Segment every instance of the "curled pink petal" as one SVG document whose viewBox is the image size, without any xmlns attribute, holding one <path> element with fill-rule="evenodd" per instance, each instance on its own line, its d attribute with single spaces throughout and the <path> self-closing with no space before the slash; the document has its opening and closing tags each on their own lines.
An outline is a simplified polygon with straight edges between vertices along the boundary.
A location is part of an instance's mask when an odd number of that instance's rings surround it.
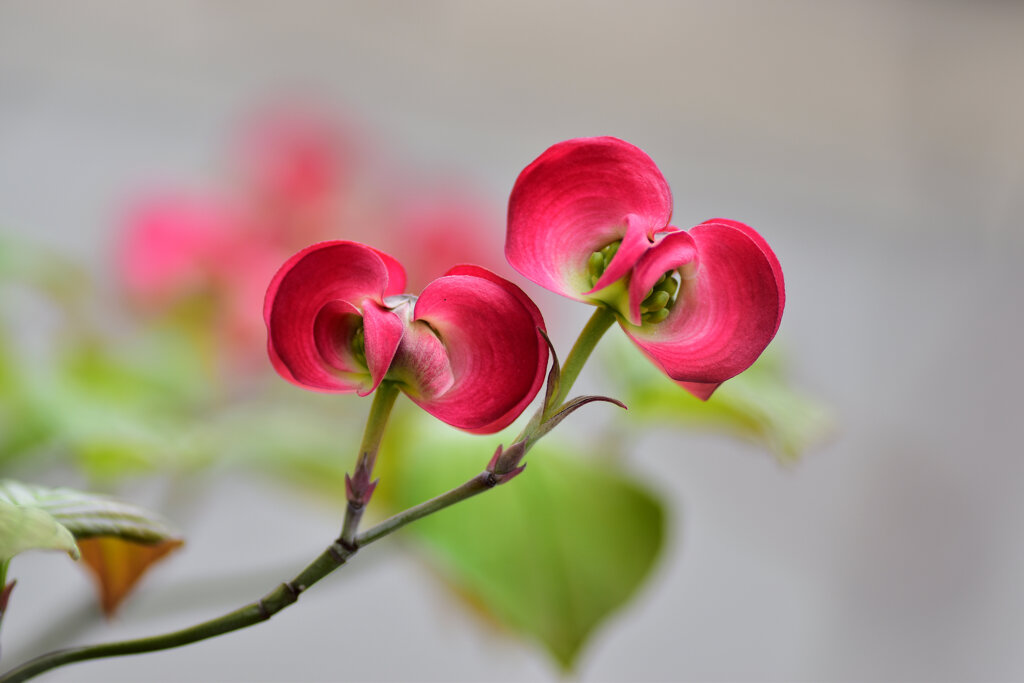
<svg viewBox="0 0 1024 683">
<path fill-rule="evenodd" d="M 692 238 L 687 232 L 672 232 L 644 253 L 634 267 L 629 286 L 629 322 L 634 325 L 639 325 L 641 321 L 641 303 L 661 275 L 691 262 L 696 258 L 696 249 Z"/>
<path fill-rule="evenodd" d="M 532 318 L 535 329 L 546 331 L 545 323 L 540 310 L 530 297 L 517 286 L 508 280 L 482 267 L 474 265 L 459 265 L 450 269 L 445 275 L 466 275 L 486 279 L 500 286 L 510 295 L 515 297 Z M 516 419 L 533 399 L 540 389 L 545 380 L 549 349 L 548 342 L 538 333 L 535 337 L 539 367 L 533 383 L 522 399 L 500 418 L 493 423 L 498 426 L 489 431 L 498 431 Z"/>
<path fill-rule="evenodd" d="M 697 269 L 692 275 L 685 274 L 677 299 L 668 318 L 660 323 L 639 326 L 623 325 L 625 331 L 652 360 L 674 380 L 704 384 L 720 383 L 744 370 L 754 362 L 776 333 L 784 306 L 785 296 L 781 270 L 775 255 L 760 236 L 746 225 L 730 221 L 708 221 L 689 231 L 697 252 Z"/>
<path fill-rule="evenodd" d="M 372 381 L 369 386 L 358 391 L 359 395 L 365 396 L 373 392 L 384 378 L 390 368 L 403 336 L 405 324 L 400 317 L 386 307 L 371 300 L 366 300 L 363 306 L 363 316 L 366 361 Z"/>
<path fill-rule="evenodd" d="M 476 265 L 466 264 L 460 264 L 449 269 L 444 275 L 466 275 L 486 279 L 500 286 L 509 294 L 515 297 L 519 302 L 529 313 L 533 319 L 536 327 L 542 330 L 547 330 L 540 310 L 530 297 L 520 288 L 508 280 L 485 268 Z M 546 342 L 538 336 L 538 348 L 546 355 L 548 347 Z"/>
<path fill-rule="evenodd" d="M 319 243 L 300 251 L 284 264 L 271 281 L 264 304 L 264 317 L 268 332 L 268 351 L 275 368 L 286 379 L 309 389 L 332 392 L 349 392 L 359 390 L 362 385 L 328 362 L 320 352 L 315 331 L 318 315 L 331 302 L 340 300 L 358 308 L 367 300 L 379 303 L 393 286 L 389 281 L 401 268 L 394 259 L 361 244 L 343 241 Z"/>
<path fill-rule="evenodd" d="M 417 402 L 429 402 L 444 394 L 453 387 L 455 379 L 446 347 L 431 326 L 423 321 L 412 321 L 407 328 L 389 377 L 400 382 L 407 395 Z"/>
<path fill-rule="evenodd" d="M 326 364 L 339 370 L 351 372 L 366 371 L 357 360 L 352 351 L 350 341 L 362 324 L 362 312 L 348 301 L 334 300 L 324 304 L 317 313 L 313 327 L 314 342 L 318 352 Z"/>
<path fill-rule="evenodd" d="M 679 385 L 697 398 L 704 401 L 708 400 L 721 383 L 699 383 L 695 382 L 677 381 Z"/>
<path fill-rule="evenodd" d="M 639 148 L 613 137 L 572 139 L 550 147 L 520 173 L 511 194 L 509 204 L 506 256 L 513 268 L 537 284 L 579 301 L 582 293 L 590 289 L 586 265 L 591 253 L 626 236 L 628 215 L 635 214 L 648 226 L 666 226 L 671 215 L 672 201 L 668 186 L 654 162 Z"/>
<path fill-rule="evenodd" d="M 405 290 L 406 284 L 406 274 L 404 268 L 398 260 L 386 253 L 364 245 L 360 245 L 372 251 L 380 257 L 386 268 L 388 276 L 387 283 L 383 293 L 384 297 L 402 294 Z"/>
<path fill-rule="evenodd" d="M 426 287 L 415 305 L 415 321 L 429 325 L 445 347 L 452 372 L 453 383 L 450 389 L 437 397 L 409 396 L 425 410 L 448 424 L 473 433 L 493 433 L 510 424 L 534 398 L 543 383 L 547 362 L 547 347 L 537 330 L 544 327 L 539 310 L 518 287 L 480 267 L 459 266 Z"/>
<path fill-rule="evenodd" d="M 721 218 L 714 218 L 705 221 L 691 231 L 710 228 L 710 226 L 719 226 L 732 228 L 738 230 L 744 234 L 760 248 L 772 269 L 772 274 L 777 286 L 779 298 L 778 305 L 778 315 L 775 325 L 776 333 L 780 324 L 786 298 L 783 273 L 779 261 L 765 239 L 751 227 L 739 221 Z"/>
<path fill-rule="evenodd" d="M 317 313 L 313 327 L 314 344 L 324 364 L 328 366 L 335 377 L 343 377 L 355 387 L 363 387 L 370 384 L 370 374 L 365 366 L 354 354 L 352 348 L 352 341 L 363 323 L 361 311 L 349 302 L 341 300 L 328 301 Z"/>
<path fill-rule="evenodd" d="M 650 236 L 656 228 L 651 226 L 645 218 L 635 214 L 631 214 L 626 217 L 626 230 L 620 246 L 605 271 L 597 281 L 592 289 L 585 293 L 591 294 L 612 284 L 624 277 L 630 272 L 637 261 L 652 245 Z"/>
</svg>

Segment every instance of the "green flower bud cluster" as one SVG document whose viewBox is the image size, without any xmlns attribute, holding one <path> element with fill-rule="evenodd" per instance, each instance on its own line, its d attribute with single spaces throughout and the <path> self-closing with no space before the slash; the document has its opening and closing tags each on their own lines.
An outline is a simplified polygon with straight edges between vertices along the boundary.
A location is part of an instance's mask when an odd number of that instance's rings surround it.
<svg viewBox="0 0 1024 683">
<path fill-rule="evenodd" d="M 679 282 L 675 271 L 670 271 L 663 274 L 648 293 L 641 305 L 642 318 L 644 322 L 657 323 L 668 317 L 678 289 Z"/>
<path fill-rule="evenodd" d="M 617 252 L 621 244 L 621 240 L 607 245 L 601 249 L 592 253 L 588 261 L 587 266 L 590 286 L 594 287 L 601 276 L 605 271 Z"/>
<path fill-rule="evenodd" d="M 681 278 L 676 270 L 664 272 L 647 294 L 641 304 L 641 314 L 643 323 L 659 323 L 667 318 L 675 301 Z M 594 287 L 606 270 L 621 246 L 621 240 L 609 244 L 589 256 L 587 270 L 590 286 Z M 628 305 L 628 279 L 624 279 L 617 283 L 605 288 L 596 296 L 613 310 L 624 311 Z"/>
</svg>

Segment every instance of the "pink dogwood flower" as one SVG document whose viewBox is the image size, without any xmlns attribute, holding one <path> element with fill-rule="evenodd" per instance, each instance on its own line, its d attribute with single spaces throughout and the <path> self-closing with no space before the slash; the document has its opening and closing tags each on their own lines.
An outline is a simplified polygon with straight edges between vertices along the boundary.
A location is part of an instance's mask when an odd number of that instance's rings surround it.
<svg viewBox="0 0 1024 683">
<path fill-rule="evenodd" d="M 707 399 L 720 383 L 752 365 L 777 332 L 784 307 L 785 293 L 781 265 L 764 239 L 749 226 L 733 220 L 711 219 L 685 232 L 671 225 L 672 195 L 662 173 L 646 153 L 625 141 L 610 137 L 573 139 L 552 146 L 521 172 L 510 195 L 505 257 L 516 270 L 539 285 L 570 298 L 611 309 L 625 332 L 658 368 L 699 398 Z"/>
<path fill-rule="evenodd" d="M 332 241 L 309 246 L 289 259 L 273 278 L 267 292 L 264 309 L 270 359 L 279 373 L 287 380 L 310 390 L 368 395 L 384 380 L 395 381 L 416 404 L 446 423 L 472 433 L 493 433 L 510 424 L 527 407 L 543 383 L 549 349 L 538 330 L 545 327 L 539 310 L 517 286 L 478 266 L 458 265 L 426 286 L 418 297 L 402 294 L 406 279 L 404 270 L 395 258 L 357 242 Z"/>
</svg>

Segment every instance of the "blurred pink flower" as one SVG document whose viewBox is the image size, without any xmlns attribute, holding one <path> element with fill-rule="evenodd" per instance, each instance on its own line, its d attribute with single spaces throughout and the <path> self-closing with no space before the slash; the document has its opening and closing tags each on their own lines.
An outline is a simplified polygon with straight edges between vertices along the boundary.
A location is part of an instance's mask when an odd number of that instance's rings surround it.
<svg viewBox="0 0 1024 683">
<path fill-rule="evenodd" d="M 231 357 L 242 361 L 255 355 L 262 345 L 264 331 L 259 313 L 266 284 L 287 252 L 265 234 L 253 229 L 239 213 L 213 201 L 165 197 L 137 204 L 128 214 L 127 226 L 117 252 L 117 270 L 125 290 L 133 304 L 149 312 L 164 313 L 190 302 L 202 300 L 219 335 L 232 350 Z"/>
<path fill-rule="evenodd" d="M 465 193 L 446 188 L 431 194 L 420 191 L 399 198 L 399 207 L 391 228 L 381 236 L 391 252 L 397 254 L 406 266 L 410 284 L 417 289 L 444 273 L 454 264 L 463 263 L 479 264 L 501 274 L 510 273 L 502 254 L 503 225 L 501 213 L 496 206 L 494 211 L 482 201 L 470 197 Z"/>
<path fill-rule="evenodd" d="M 707 399 L 719 384 L 750 366 L 776 334 L 784 308 L 785 292 L 781 267 L 766 241 L 750 227 L 732 220 L 713 219 L 684 232 L 670 225 L 672 199 L 669 187 L 653 161 L 640 149 L 615 137 L 573 139 L 551 147 L 521 172 L 510 195 L 506 255 L 512 267 L 537 284 L 570 298 L 612 309 L 624 331 L 663 372 L 700 398 Z"/>
<path fill-rule="evenodd" d="M 538 329 L 545 329 L 541 313 L 517 286 L 478 266 L 459 266 L 427 285 L 419 297 L 401 294 L 405 287 L 405 271 L 395 258 L 357 242 L 335 241 L 313 245 L 291 257 L 274 277 L 267 292 L 264 313 L 268 334 L 268 350 L 273 366 L 286 379 L 302 387 L 318 391 L 369 394 L 384 380 L 395 381 L 418 406 L 450 425 L 474 433 L 493 433 L 510 424 L 535 396 L 544 380 L 548 349 Z"/>
<path fill-rule="evenodd" d="M 117 266 L 121 281 L 130 296 L 137 302 L 147 306 L 165 306 L 180 298 L 200 292 L 209 285 L 209 272 L 216 262 L 216 256 L 222 249 L 221 244 L 237 231 L 237 217 L 218 203 L 187 198 L 162 197 L 140 203 L 130 209 L 126 221 L 126 230 L 118 245 Z"/>
<path fill-rule="evenodd" d="M 306 244 L 325 239 L 339 228 L 340 213 L 351 183 L 354 150 L 347 130 L 314 109 L 293 104 L 264 109 L 245 124 L 239 137 L 235 157 L 236 174 L 240 181 L 243 203 L 253 224 L 270 233 L 291 252 Z"/>
</svg>

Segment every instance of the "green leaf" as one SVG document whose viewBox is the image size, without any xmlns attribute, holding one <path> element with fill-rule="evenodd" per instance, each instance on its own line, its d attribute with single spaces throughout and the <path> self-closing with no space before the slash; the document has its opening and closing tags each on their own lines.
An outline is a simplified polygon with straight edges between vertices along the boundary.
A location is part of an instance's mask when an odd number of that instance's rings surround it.
<svg viewBox="0 0 1024 683">
<path fill-rule="evenodd" d="M 143 544 L 153 544 L 180 538 L 179 534 L 157 515 L 139 507 L 103 496 L 82 492 L 67 488 L 50 488 L 22 483 L 11 480 L 0 480 L 0 502 L 14 506 L 42 511 L 73 535 L 75 539 L 86 539 L 96 537 L 115 537 Z"/>
<path fill-rule="evenodd" d="M 25 550 L 41 549 L 64 550 L 75 559 L 79 559 L 79 551 L 71 532 L 48 513 L 38 507 L 21 505 L 0 499 L 0 563 L 4 563 Z"/>
<path fill-rule="evenodd" d="M 663 542 L 664 508 L 653 493 L 606 462 L 587 459 L 547 439 L 530 452 L 526 471 L 512 482 L 409 526 L 409 531 L 431 562 L 461 595 L 508 629 L 539 641 L 566 671 L 572 668 L 584 644 L 597 628 L 636 593 L 651 571 Z M 405 446 L 403 457 L 389 469 L 393 487 L 389 497 L 400 507 L 411 506 L 454 486 L 482 470 L 492 446 L 476 438 L 423 424 L 416 441 Z"/>
<path fill-rule="evenodd" d="M 695 398 L 659 371 L 631 345 L 621 342 L 609 345 L 612 356 L 605 359 L 616 368 L 613 377 L 621 386 L 620 392 L 629 408 L 628 419 L 668 426 L 682 426 L 720 431 L 752 441 L 773 453 L 780 462 L 788 464 L 798 461 L 806 451 L 826 439 L 835 429 L 834 417 L 825 406 L 791 388 L 785 379 L 785 368 L 777 353 L 769 349 L 751 368 L 722 384 L 707 403 Z"/>
</svg>

